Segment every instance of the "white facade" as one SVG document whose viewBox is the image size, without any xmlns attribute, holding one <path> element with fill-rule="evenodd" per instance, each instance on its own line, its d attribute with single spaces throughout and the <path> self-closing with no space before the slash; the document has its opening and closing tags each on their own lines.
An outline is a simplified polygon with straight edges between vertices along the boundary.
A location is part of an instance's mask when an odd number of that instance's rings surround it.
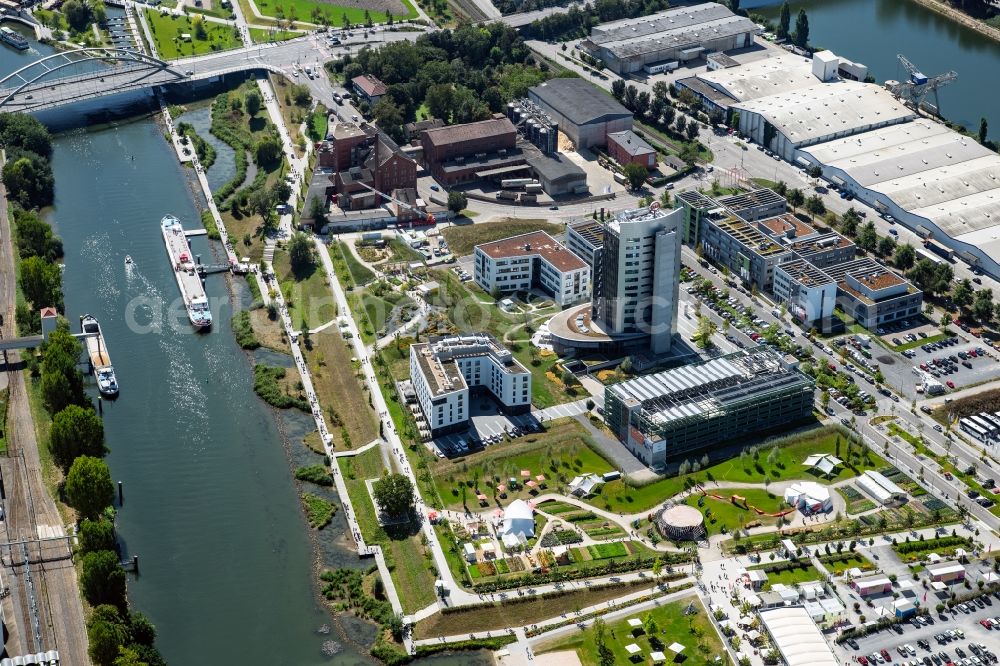
<svg viewBox="0 0 1000 666">
<path fill-rule="evenodd" d="M 591 291 L 591 268 L 577 256 L 543 232 L 533 232 L 495 242 L 476 246 L 474 253 L 474 278 L 476 283 L 488 293 L 493 293 L 495 289 L 501 293 L 524 291 L 537 287 L 552 297 L 558 305 L 564 306 L 589 299 Z"/>
<path fill-rule="evenodd" d="M 832 498 L 828 487 L 810 481 L 800 481 L 794 483 L 785 490 L 784 495 L 785 502 L 805 513 L 818 513 L 832 511 Z"/>
<path fill-rule="evenodd" d="M 680 229 L 685 214 L 682 208 L 666 211 L 653 207 L 623 211 L 608 224 L 604 239 L 601 270 L 601 288 L 594 301 L 596 316 L 607 325 L 609 331 L 617 334 L 643 332 L 650 333 L 650 347 L 654 354 L 668 353 L 677 328 L 676 315 L 677 311 L 682 239 Z"/>
<path fill-rule="evenodd" d="M 432 433 L 460 426 L 469 421 L 470 389 L 482 388 L 488 391 L 507 410 L 514 413 L 525 412 L 530 409 L 531 393 L 531 373 L 489 335 L 481 334 L 432 338 L 429 343 L 410 345 L 410 371 L 411 381 L 419 404 Z"/>
<path fill-rule="evenodd" d="M 833 315 L 837 294 L 837 286 L 834 280 L 802 259 L 778 265 L 774 270 L 773 293 L 778 301 L 787 303 L 789 313 L 801 321 L 809 324 L 827 319 Z"/>
</svg>

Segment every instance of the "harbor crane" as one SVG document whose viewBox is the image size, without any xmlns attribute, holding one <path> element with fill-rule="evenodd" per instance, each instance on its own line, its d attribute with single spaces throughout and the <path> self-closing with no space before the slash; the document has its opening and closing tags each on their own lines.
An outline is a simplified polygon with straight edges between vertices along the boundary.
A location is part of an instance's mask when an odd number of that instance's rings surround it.
<svg viewBox="0 0 1000 666">
<path fill-rule="evenodd" d="M 958 75 L 955 71 L 949 71 L 935 76 L 929 77 L 924 74 L 908 59 L 903 54 L 898 54 L 897 57 L 900 63 L 910 75 L 908 81 L 887 81 L 886 86 L 889 91 L 898 98 L 918 110 L 924 105 L 926 99 L 932 92 L 934 96 L 934 106 L 930 109 L 935 115 L 940 115 L 940 105 L 937 90 L 957 79 Z"/>
</svg>

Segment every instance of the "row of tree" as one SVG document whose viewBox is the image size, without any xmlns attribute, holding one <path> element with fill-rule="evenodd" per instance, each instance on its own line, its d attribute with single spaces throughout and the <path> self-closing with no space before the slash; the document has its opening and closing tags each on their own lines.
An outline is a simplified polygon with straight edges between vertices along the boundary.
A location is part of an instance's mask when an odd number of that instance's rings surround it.
<svg viewBox="0 0 1000 666">
<path fill-rule="evenodd" d="M 488 118 L 491 113 L 502 111 L 506 102 L 526 95 L 527 90 L 550 77 L 544 64 L 537 66 L 521 35 L 514 29 L 501 23 L 493 23 L 485 26 L 463 25 L 453 30 L 444 30 L 422 35 L 414 42 L 400 41 L 376 50 L 364 50 L 355 57 L 347 56 L 327 66 L 346 81 L 362 74 L 371 74 L 387 84 L 387 93 L 370 112 L 378 126 L 397 142 L 403 141 L 403 124 L 416 120 L 418 109 L 449 124 L 470 122 Z"/>
</svg>

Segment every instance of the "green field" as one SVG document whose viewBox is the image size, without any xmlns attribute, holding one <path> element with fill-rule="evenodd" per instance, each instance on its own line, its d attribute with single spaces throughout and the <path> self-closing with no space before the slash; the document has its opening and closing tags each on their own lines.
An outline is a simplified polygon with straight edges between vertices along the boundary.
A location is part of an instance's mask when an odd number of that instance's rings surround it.
<svg viewBox="0 0 1000 666">
<path fill-rule="evenodd" d="M 540 230 L 555 235 L 562 233 L 564 226 L 539 219 L 520 219 L 508 218 L 503 220 L 494 222 L 460 225 L 452 225 L 443 229 L 442 233 L 446 240 L 452 253 L 457 256 L 471 254 L 475 245 L 507 238 L 517 235 Z"/>
<path fill-rule="evenodd" d="M 342 6 L 316 0 L 258 0 L 254 3 L 262 15 L 315 23 L 320 24 L 324 15 L 327 23 L 339 27 L 343 26 L 343 18 L 345 14 L 350 22 L 355 25 L 362 25 L 365 20 L 365 9 L 361 7 Z M 394 20 L 416 18 L 417 14 L 410 0 L 401 0 L 407 11 L 403 16 L 394 16 Z M 378 23 L 384 22 L 387 18 L 385 13 L 372 10 L 369 15 L 372 21 Z"/>
<path fill-rule="evenodd" d="M 434 585 L 435 577 L 431 570 L 432 561 L 429 557 L 429 552 L 420 540 L 418 524 L 404 525 L 387 529 L 380 526 L 364 481 L 370 478 L 378 478 L 384 470 L 378 449 L 374 448 L 354 457 L 337 459 L 362 533 L 367 543 L 382 545 L 404 610 L 410 613 L 433 603 L 435 598 Z"/>
<path fill-rule="evenodd" d="M 294 326 L 301 327 L 304 320 L 308 328 L 316 328 L 336 317 L 336 305 L 332 294 L 327 284 L 324 270 L 318 263 L 309 271 L 301 275 L 295 275 L 291 268 L 288 252 L 282 248 L 275 252 L 273 266 L 287 304 L 290 316 Z"/>
<path fill-rule="evenodd" d="M 749 507 L 752 506 L 768 513 L 776 513 L 782 511 L 783 499 L 763 489 L 743 488 L 709 488 L 708 493 L 726 498 L 725 500 L 719 500 L 712 497 L 703 497 L 699 494 L 689 496 L 686 500 L 687 504 L 698 507 L 699 500 L 702 500 L 701 512 L 706 516 L 705 525 L 710 534 L 725 532 L 729 533 L 748 525 L 773 525 L 778 521 L 775 517 L 759 515 Z M 745 507 L 740 500 L 729 500 L 733 495 L 745 498 Z"/>
<path fill-rule="evenodd" d="M 545 475 L 548 489 L 557 491 L 576 476 L 590 472 L 601 473 L 609 471 L 613 468 L 585 443 L 591 440 L 588 433 L 576 420 L 567 419 L 549 424 L 545 432 L 529 435 L 490 447 L 483 451 L 455 460 L 442 460 L 431 469 L 439 493 L 447 508 L 460 510 L 464 504 L 471 508 L 478 508 L 477 490 L 487 496 L 489 504 L 505 505 L 516 499 L 529 499 L 533 496 L 523 484 L 521 470 L 529 470 L 532 481 L 538 475 Z M 507 485 L 506 498 L 502 499 L 494 491 L 498 484 Z M 516 489 L 510 488 L 509 480 L 512 476 L 520 486 Z"/>
<path fill-rule="evenodd" d="M 743 459 L 736 457 L 710 466 L 700 472 L 670 477 L 639 487 L 627 486 L 624 481 L 614 481 L 603 486 L 599 494 L 586 501 L 616 512 L 631 513 L 648 510 L 683 490 L 692 483 L 709 481 L 763 483 L 766 477 L 773 481 L 795 479 L 815 480 L 830 483 L 853 477 L 858 473 L 870 469 L 878 469 L 886 464 L 880 456 L 869 450 L 862 453 L 856 444 L 852 450 L 855 460 L 855 469 L 843 466 L 838 473 L 828 479 L 814 477 L 801 463 L 811 453 L 841 453 L 840 458 L 847 459 L 846 437 L 838 427 L 828 426 L 795 437 L 792 441 L 779 445 L 773 463 L 768 463 L 769 450 L 761 450 L 756 463 L 750 455 Z"/>
<path fill-rule="evenodd" d="M 250 34 L 251 38 L 254 43 L 264 43 L 284 41 L 298 37 L 303 35 L 304 33 L 286 30 L 255 28 L 250 28 Z M 324 127 L 325 125 L 325 117 L 324 119 Z"/>
<path fill-rule="evenodd" d="M 699 666 L 728 663 L 720 637 L 713 627 L 701 602 L 696 597 L 664 604 L 646 612 L 638 611 L 634 615 L 606 624 L 604 642 L 614 655 L 616 664 L 649 663 L 649 654 L 654 651 L 666 651 L 666 647 L 675 642 L 684 645 L 683 662 L 686 666 Z M 584 666 L 598 666 L 599 662 L 595 628 L 591 625 L 584 632 L 575 631 L 567 637 L 539 646 L 537 653 L 571 650 L 575 650 Z M 632 630 L 627 621 L 632 616 L 645 621 L 647 614 L 655 621 L 657 632 L 653 635 L 647 635 L 643 630 Z M 641 647 L 643 660 L 638 662 L 632 661 L 625 647 L 633 643 Z M 684 615 L 690 603 L 696 610 L 696 614 Z M 714 661 L 718 655 L 720 662 Z"/>
<path fill-rule="evenodd" d="M 795 563 L 791 568 L 780 571 L 767 571 L 768 579 L 762 588 L 766 591 L 771 589 L 776 584 L 783 584 L 787 586 L 813 581 L 823 580 L 823 576 L 818 569 L 810 563 L 806 562 Z M 749 569 L 765 569 L 770 565 L 758 565 Z"/>
<path fill-rule="evenodd" d="M 145 12 L 159 57 L 166 60 L 241 47 L 240 39 L 234 34 L 232 27 L 203 20 L 197 16 L 179 16 L 172 14 L 162 15 L 157 11 L 146 8 Z M 201 23 L 205 32 L 203 40 L 196 36 L 197 28 L 196 23 Z M 190 35 L 190 41 L 182 40 L 181 34 Z"/>
</svg>

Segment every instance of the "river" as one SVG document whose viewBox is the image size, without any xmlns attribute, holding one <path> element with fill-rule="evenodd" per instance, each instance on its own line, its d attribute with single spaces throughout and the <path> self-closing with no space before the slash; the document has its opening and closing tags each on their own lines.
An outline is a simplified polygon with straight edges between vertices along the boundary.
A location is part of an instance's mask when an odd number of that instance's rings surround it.
<svg viewBox="0 0 1000 666">
<path fill-rule="evenodd" d="M 314 549 L 278 427 L 286 431 L 294 465 L 316 462 L 299 442 L 312 425 L 298 413 L 277 417 L 253 393 L 252 367 L 232 336 L 229 286 L 224 276 L 211 276 L 206 284 L 216 322 L 210 334 L 195 335 L 177 310 L 178 295 L 158 227 L 162 215 L 175 213 L 189 229 L 199 228 L 200 194 L 152 119 L 146 117 L 60 132 L 54 141 L 55 204 L 48 217 L 65 244 L 64 300 L 72 326 L 84 312 L 100 319 L 121 387 L 120 399 L 103 405 L 112 476 L 124 483 L 125 501 L 117 523 L 126 556 L 139 555 L 141 576 L 129 578 L 129 597 L 134 608 L 148 615 L 158 629 L 158 647 L 173 665 L 241 664 L 249 666 L 338 664 L 344 666 L 373 663 L 364 644 L 374 638 L 374 629 L 350 619 L 333 619 L 316 597 L 315 561 L 325 566 L 371 566 L 336 544 L 347 530 L 341 512 L 322 533 Z M 27 52 L 0 47 L 0 71 L 9 72 L 53 50 L 34 42 Z M 232 172 L 232 151 L 221 150 L 212 182 L 223 182 Z M 222 247 L 201 237 L 193 239 L 193 250 L 209 263 Z M 480 662 L 481 656 L 468 654 L 427 659 L 443 666 Z M 339 642 L 341 651 L 331 659 L 320 652 L 325 641 Z M 204 127 L 207 109 L 192 113 L 193 124 Z M 246 298 L 242 283 L 236 282 L 236 298 Z"/>
<path fill-rule="evenodd" d="M 809 18 L 810 44 L 828 48 L 844 58 L 865 64 L 880 83 L 888 79 L 905 80 L 909 76 L 897 59 L 897 54 L 903 54 L 927 75 L 931 76 L 951 70 L 958 72 L 958 79 L 940 90 L 941 114 L 948 119 L 978 132 L 980 117 L 988 118 L 993 139 L 1000 137 L 1000 90 L 988 82 L 1000 68 L 1000 44 L 973 30 L 960 25 L 910 0 L 798 0 L 790 3 L 792 31 L 798 10 L 804 8 Z M 781 0 L 744 0 L 740 6 L 750 11 L 757 11 L 776 21 Z"/>
</svg>

